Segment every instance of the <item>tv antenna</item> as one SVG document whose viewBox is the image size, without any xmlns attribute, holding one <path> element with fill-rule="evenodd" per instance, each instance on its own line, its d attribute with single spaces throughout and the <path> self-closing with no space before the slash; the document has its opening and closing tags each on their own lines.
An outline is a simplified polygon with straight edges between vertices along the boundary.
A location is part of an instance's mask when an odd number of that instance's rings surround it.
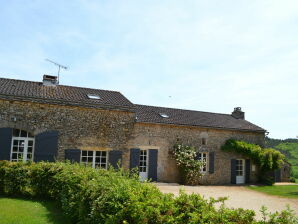
<svg viewBox="0 0 298 224">
<path fill-rule="evenodd" d="M 58 79 L 58 85 L 59 83 L 60 70 L 61 68 L 66 70 L 69 68 L 65 66 L 53 61 L 49 59 L 44 59 L 47 61 L 57 66 L 58 67 L 58 71 L 57 75 Z"/>
</svg>

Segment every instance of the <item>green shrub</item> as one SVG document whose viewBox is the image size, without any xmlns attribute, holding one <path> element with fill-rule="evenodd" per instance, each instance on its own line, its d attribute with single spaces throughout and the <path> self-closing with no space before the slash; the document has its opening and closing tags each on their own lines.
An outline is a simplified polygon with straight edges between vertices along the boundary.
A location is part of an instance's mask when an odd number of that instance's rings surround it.
<svg viewBox="0 0 298 224">
<path fill-rule="evenodd" d="M 136 224 L 140 223 L 145 224 L 162 224 L 167 223 L 171 224 L 200 223 L 238 223 L 242 224 L 255 223 L 295 223 L 297 220 L 290 210 L 286 210 L 279 213 L 269 214 L 266 215 L 268 221 L 264 222 L 258 222 L 254 219 L 255 214 L 252 210 L 236 209 L 229 209 L 224 206 L 225 198 L 205 200 L 200 195 L 196 194 L 188 195 L 182 192 L 176 198 L 171 194 L 163 194 L 153 185 L 147 182 L 141 183 L 137 176 L 133 176 L 129 173 L 121 169 L 117 171 L 111 170 L 99 170 L 77 164 L 61 163 L 26 163 L 0 162 L 0 189 L 3 194 L 18 195 L 23 195 L 33 197 L 43 197 L 53 199 L 58 201 L 63 211 L 73 223 L 105 223 L 110 224 L 125 223 Z M 216 203 L 220 203 L 219 208 L 214 207 Z"/>
<path fill-rule="evenodd" d="M 289 180 L 290 182 L 295 183 L 296 181 L 295 177 L 290 177 Z"/>
<path fill-rule="evenodd" d="M 259 176 L 259 181 L 265 184 L 267 184 L 272 185 L 273 181 L 273 179 L 271 180 L 270 176 L 267 176 L 271 173 L 269 172 L 281 168 L 285 160 L 285 156 L 280 152 L 277 150 L 269 148 L 262 148 L 258 145 L 252 144 L 242 141 L 234 140 L 235 139 L 230 139 L 225 142 L 225 144 L 220 148 L 224 151 L 233 152 L 249 157 L 260 169 Z"/>
</svg>

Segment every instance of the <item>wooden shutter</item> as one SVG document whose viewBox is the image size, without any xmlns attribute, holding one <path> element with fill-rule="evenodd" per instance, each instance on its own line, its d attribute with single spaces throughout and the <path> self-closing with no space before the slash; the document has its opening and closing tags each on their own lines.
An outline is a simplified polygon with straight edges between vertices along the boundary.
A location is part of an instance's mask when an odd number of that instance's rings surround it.
<svg viewBox="0 0 298 224">
<path fill-rule="evenodd" d="M 276 169 L 274 172 L 274 181 L 277 182 L 281 182 L 281 169 Z"/>
<path fill-rule="evenodd" d="M 118 167 L 118 162 L 120 162 L 120 167 L 122 166 L 122 151 L 118 150 L 111 150 L 113 151 L 109 151 L 109 157 L 108 155 L 109 164 L 113 166 L 116 169 L 120 168 Z"/>
<path fill-rule="evenodd" d="M 231 159 L 231 182 L 232 184 L 236 184 L 236 159 Z"/>
<path fill-rule="evenodd" d="M 68 149 L 66 150 L 65 151 L 65 160 L 70 160 L 68 161 L 80 163 L 81 151 L 80 149 Z"/>
<path fill-rule="evenodd" d="M 210 174 L 214 173 L 214 169 L 215 157 L 215 152 L 209 152 L 209 172 Z"/>
<path fill-rule="evenodd" d="M 12 137 L 12 128 L 0 128 L 0 160 L 10 160 L 11 149 Z"/>
<path fill-rule="evenodd" d="M 250 179 L 251 167 L 250 159 L 246 159 L 245 162 L 245 183 L 250 183 Z"/>
<path fill-rule="evenodd" d="M 140 149 L 136 148 L 132 148 L 131 150 L 130 148 L 130 169 L 137 168 L 139 167 L 140 153 Z"/>
<path fill-rule="evenodd" d="M 58 131 L 47 131 L 36 135 L 35 140 L 34 162 L 42 161 L 46 161 L 53 162 L 56 160 L 58 149 Z"/>
<path fill-rule="evenodd" d="M 149 152 L 149 163 L 148 178 L 152 180 L 153 181 L 157 181 L 157 168 L 158 162 L 157 164 L 158 160 L 158 150 L 156 149 L 150 149 L 148 150 Z"/>
</svg>

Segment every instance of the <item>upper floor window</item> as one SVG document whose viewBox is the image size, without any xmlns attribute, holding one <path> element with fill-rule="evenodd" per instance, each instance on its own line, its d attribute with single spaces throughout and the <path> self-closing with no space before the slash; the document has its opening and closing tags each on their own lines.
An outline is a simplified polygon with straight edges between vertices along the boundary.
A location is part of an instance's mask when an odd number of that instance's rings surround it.
<svg viewBox="0 0 298 224">
<path fill-rule="evenodd" d="M 202 146 L 203 145 L 207 145 L 207 138 L 202 138 L 201 141 Z"/>
<path fill-rule="evenodd" d="M 206 152 L 199 152 L 198 155 L 198 160 L 200 160 L 202 162 L 201 171 L 203 173 L 207 172 L 208 168 L 208 153 Z"/>
<path fill-rule="evenodd" d="M 107 169 L 108 160 L 107 151 L 96 151 L 86 150 L 82 150 L 81 153 L 81 163 L 88 165 L 94 168 L 98 168 Z"/>
<path fill-rule="evenodd" d="M 13 129 L 13 133 L 11 151 L 11 161 L 15 161 L 18 162 L 22 161 L 24 162 L 33 160 L 34 149 L 34 145 L 35 141 L 34 136 L 29 132 L 27 132 L 23 130 L 17 129 Z"/>
</svg>

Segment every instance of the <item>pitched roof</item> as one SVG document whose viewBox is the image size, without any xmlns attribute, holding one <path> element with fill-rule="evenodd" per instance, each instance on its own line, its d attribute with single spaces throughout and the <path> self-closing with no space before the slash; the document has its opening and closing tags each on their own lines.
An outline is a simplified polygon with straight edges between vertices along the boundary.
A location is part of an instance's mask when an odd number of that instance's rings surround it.
<svg viewBox="0 0 298 224">
<path fill-rule="evenodd" d="M 12 79 L 0 78 L 0 99 L 17 100 L 45 103 L 78 106 L 96 108 L 108 109 L 115 110 L 134 111 L 134 105 L 126 98 L 119 92 L 96 89 L 84 88 L 69 86 L 60 85 L 54 86 L 45 86 L 40 82 L 36 82 Z M 101 99 L 89 99 L 87 94 L 92 94 L 99 95 Z"/>
<path fill-rule="evenodd" d="M 136 110 L 137 122 L 144 123 L 172 124 L 176 125 L 205 127 L 221 129 L 226 129 L 248 131 L 265 132 L 266 130 L 247 121 L 242 119 L 237 119 L 229 114 L 224 114 L 205 112 L 198 111 L 169 108 L 150 106 L 142 105 L 136 105 Z M 169 117 L 163 117 L 159 114 L 164 114 Z"/>
</svg>

